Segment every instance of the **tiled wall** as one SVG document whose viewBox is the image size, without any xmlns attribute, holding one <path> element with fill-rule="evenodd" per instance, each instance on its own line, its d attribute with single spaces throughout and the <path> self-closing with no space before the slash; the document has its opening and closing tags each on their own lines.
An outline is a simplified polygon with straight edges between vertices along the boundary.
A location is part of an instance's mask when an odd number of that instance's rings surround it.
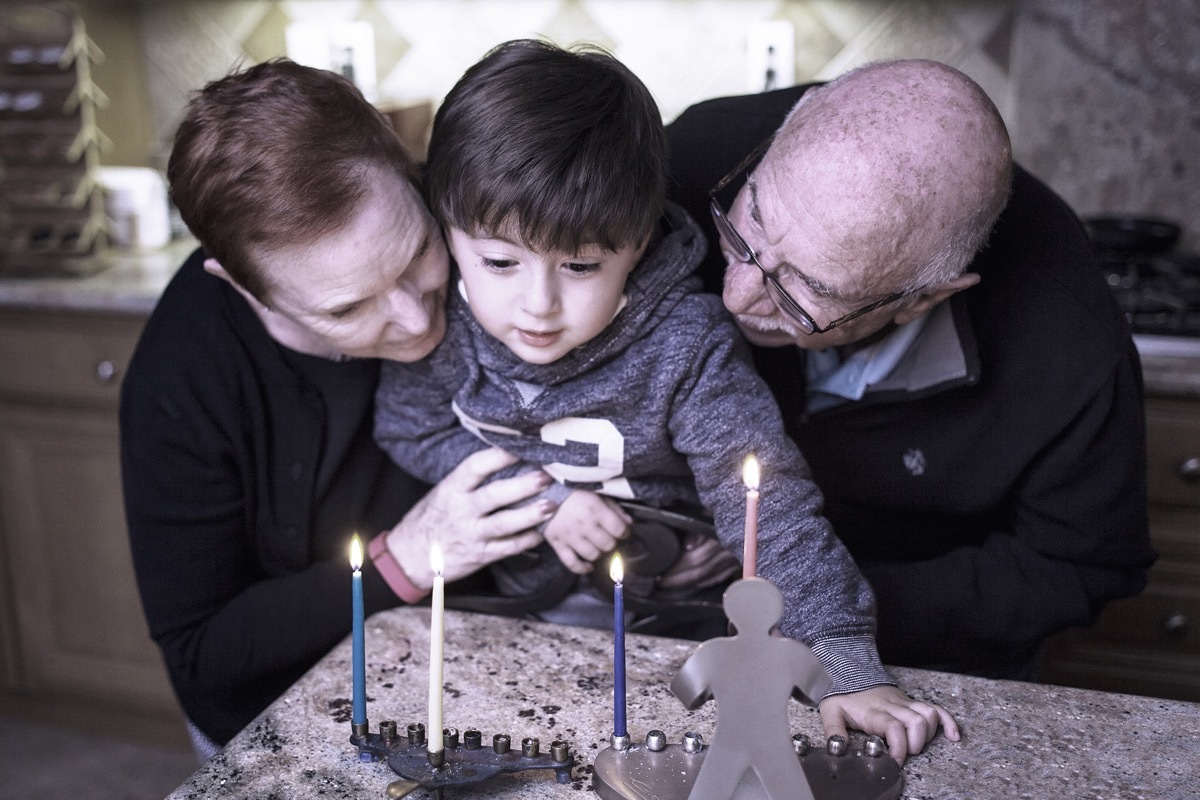
<svg viewBox="0 0 1200 800">
<path fill-rule="evenodd" d="M 462 73 L 495 43 L 515 37 L 545 36 L 563 45 L 585 40 L 609 48 L 648 84 L 668 121 L 693 102 L 720 95 L 744 93 L 750 89 L 746 73 L 747 32 L 756 21 L 787 20 L 794 27 L 797 57 L 793 82 L 831 76 L 866 60 L 918 53 L 953 63 L 980 81 L 1002 107 L 1009 103 L 1008 53 L 1013 21 L 1012 0 L 852 0 L 805 0 L 786 2 L 751 0 L 355 0 L 252 2 L 196 1 L 142 4 L 143 38 L 150 76 L 154 126 L 158 143 L 170 141 L 186 91 L 227 72 L 234 63 L 259 61 L 285 52 L 285 28 L 290 21 L 368 21 L 374 26 L 379 99 L 408 103 L 430 100 L 437 104 Z"/>
<path fill-rule="evenodd" d="M 1014 33 L 1013 65 L 1015 149 L 1017 157 L 1067 198 L 1081 214 L 1136 212 L 1177 220 L 1185 226 L 1180 248 L 1200 253 L 1200 4 L 1192 0 L 1103 0 L 1025 0 Z"/>
<path fill-rule="evenodd" d="M 752 22 L 789 20 L 796 34 L 795 81 L 828 78 L 869 60 L 914 56 L 935 58 L 964 70 L 989 92 L 1010 126 L 1017 158 L 1057 189 L 1081 214 L 1118 213 L 1156 214 L 1180 220 L 1185 226 L 1185 246 L 1200 250 L 1200 3 L 1165 0 L 617 0 L 144 0 L 136 4 L 145 59 L 149 163 L 164 163 L 187 92 L 239 65 L 285 53 L 285 29 L 290 21 L 368 21 L 374 28 L 379 100 L 437 102 L 470 64 L 497 42 L 514 37 L 545 36 L 563 45 L 588 40 L 609 48 L 643 78 L 656 97 L 667 121 L 696 100 L 748 91 L 746 37 Z"/>
</svg>

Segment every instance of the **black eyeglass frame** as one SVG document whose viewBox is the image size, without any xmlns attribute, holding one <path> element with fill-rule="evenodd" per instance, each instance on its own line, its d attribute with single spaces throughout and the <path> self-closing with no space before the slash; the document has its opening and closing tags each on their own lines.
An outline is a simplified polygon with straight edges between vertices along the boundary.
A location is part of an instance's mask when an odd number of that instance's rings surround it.
<svg viewBox="0 0 1200 800">
<path fill-rule="evenodd" d="M 824 326 L 818 326 L 812 317 L 786 290 L 775 275 L 762 265 L 755 250 L 749 246 L 728 218 L 715 197 L 766 152 L 774 138 L 769 136 L 709 191 L 710 211 L 719 234 L 726 244 L 731 246 L 732 255 L 743 263 L 752 263 L 761 271 L 768 294 L 780 309 L 808 335 L 822 334 L 879 308 L 897 301 L 910 294 L 912 290 L 894 292 L 879 300 L 836 319 Z"/>
</svg>

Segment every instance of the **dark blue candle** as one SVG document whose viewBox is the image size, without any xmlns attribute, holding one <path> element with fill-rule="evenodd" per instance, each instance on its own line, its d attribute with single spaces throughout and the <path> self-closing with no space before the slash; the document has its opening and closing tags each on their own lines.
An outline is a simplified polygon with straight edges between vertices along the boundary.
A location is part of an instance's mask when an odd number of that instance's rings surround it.
<svg viewBox="0 0 1200 800">
<path fill-rule="evenodd" d="M 352 539 L 350 550 L 350 561 L 353 572 L 352 577 L 352 672 L 353 682 L 352 693 L 353 709 L 352 722 L 357 725 L 366 723 L 364 628 L 364 607 L 361 569 L 363 557 L 361 542 L 356 534 Z"/>
<path fill-rule="evenodd" d="M 619 554 L 613 557 L 610 570 L 610 576 L 614 582 L 614 627 L 615 641 L 614 664 L 614 736 L 627 736 L 626 715 L 626 677 L 625 654 L 625 625 L 623 603 L 623 565 Z"/>
</svg>

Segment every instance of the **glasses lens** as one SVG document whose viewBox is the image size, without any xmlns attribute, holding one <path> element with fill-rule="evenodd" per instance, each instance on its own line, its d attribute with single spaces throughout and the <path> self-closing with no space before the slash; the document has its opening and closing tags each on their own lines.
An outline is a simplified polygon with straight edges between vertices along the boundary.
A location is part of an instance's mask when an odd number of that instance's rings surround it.
<svg viewBox="0 0 1200 800">
<path fill-rule="evenodd" d="M 815 329 L 815 324 L 808 315 L 783 288 L 774 276 L 764 271 L 764 282 L 766 286 L 768 295 L 772 300 L 791 320 L 797 324 L 807 333 L 812 333 Z"/>
<path fill-rule="evenodd" d="M 710 202 L 710 210 L 719 234 L 732 256 L 742 262 L 755 265 L 761 271 L 769 296 L 784 313 L 807 333 L 813 333 L 816 325 L 809 316 L 783 288 L 775 277 L 762 267 L 753 251 L 728 220 L 714 198 Z"/>
<path fill-rule="evenodd" d="M 731 255 L 743 262 L 750 262 L 753 257 L 753 253 L 747 244 L 726 217 L 714 198 L 710 203 L 710 210 L 719 234 L 729 248 Z"/>
</svg>

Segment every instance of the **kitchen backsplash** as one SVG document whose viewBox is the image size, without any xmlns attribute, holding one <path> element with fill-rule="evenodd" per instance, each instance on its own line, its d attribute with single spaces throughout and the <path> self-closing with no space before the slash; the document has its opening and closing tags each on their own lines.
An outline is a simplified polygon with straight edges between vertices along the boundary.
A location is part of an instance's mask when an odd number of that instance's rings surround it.
<svg viewBox="0 0 1200 800">
<path fill-rule="evenodd" d="M 609 48 L 648 84 L 668 121 L 696 100 L 751 91 L 760 78 L 747 64 L 763 56 L 755 42 L 767 21 L 785 21 L 794 37 L 794 66 L 777 65 L 783 83 L 824 79 L 871 60 L 914 56 L 934 58 L 956 66 L 977 80 L 997 103 L 1011 130 L 1016 158 L 1058 190 L 1083 215 L 1129 213 L 1170 217 L 1184 224 L 1183 248 L 1200 249 L 1200 3 L 1164 0 L 568 0 L 185 0 L 83 3 L 88 22 L 101 27 L 117 7 L 139 28 L 145 101 L 137 104 L 149 165 L 163 166 L 188 92 L 235 67 L 287 53 L 287 28 L 293 23 L 369 23 L 375 74 L 358 76 L 361 84 L 374 83 L 379 102 L 437 104 L 463 71 L 494 44 L 513 37 L 544 36 L 564 45 L 586 40 Z"/>
</svg>

